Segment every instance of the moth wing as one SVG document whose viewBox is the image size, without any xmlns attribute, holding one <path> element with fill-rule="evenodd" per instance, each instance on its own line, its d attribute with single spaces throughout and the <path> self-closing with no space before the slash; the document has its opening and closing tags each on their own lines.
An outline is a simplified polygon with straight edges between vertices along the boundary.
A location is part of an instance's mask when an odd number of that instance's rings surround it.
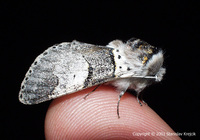
<svg viewBox="0 0 200 140">
<path fill-rule="evenodd" d="M 49 48 L 37 57 L 29 69 L 21 85 L 21 89 L 19 95 L 19 99 L 22 103 L 27 104 L 37 104 L 63 95 L 72 93 L 82 89 L 96 85 L 112 79 L 114 75 L 114 66 L 111 64 L 114 58 L 111 55 L 112 50 L 104 47 L 96 46 L 89 44 L 82 43 L 75 41 L 71 43 L 62 43 Z"/>
</svg>

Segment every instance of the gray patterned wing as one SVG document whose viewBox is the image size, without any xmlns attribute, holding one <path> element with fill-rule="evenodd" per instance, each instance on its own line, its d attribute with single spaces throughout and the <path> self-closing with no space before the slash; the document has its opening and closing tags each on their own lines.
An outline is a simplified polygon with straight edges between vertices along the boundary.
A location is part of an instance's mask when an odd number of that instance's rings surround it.
<svg viewBox="0 0 200 140">
<path fill-rule="evenodd" d="M 19 99 L 22 103 L 27 104 L 37 104 L 57 97 L 75 92 L 79 90 L 109 81 L 114 78 L 115 64 L 112 49 L 107 47 L 99 46 L 73 41 L 72 43 L 62 43 L 49 48 L 37 57 L 34 62 L 29 69 L 21 85 L 21 89 L 19 95 Z"/>
</svg>

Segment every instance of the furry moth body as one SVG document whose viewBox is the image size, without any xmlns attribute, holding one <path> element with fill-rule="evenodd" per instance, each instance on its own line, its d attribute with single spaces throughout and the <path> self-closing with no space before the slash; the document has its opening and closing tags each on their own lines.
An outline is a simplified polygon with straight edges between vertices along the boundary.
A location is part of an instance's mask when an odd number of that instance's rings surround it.
<svg viewBox="0 0 200 140">
<path fill-rule="evenodd" d="M 119 105 L 120 99 L 126 91 L 128 89 L 134 89 L 137 93 L 137 99 L 140 104 L 139 97 L 140 92 L 147 86 L 151 84 L 155 81 L 157 82 L 161 81 L 163 76 L 165 73 L 165 68 L 162 67 L 164 59 L 162 50 L 159 50 L 155 47 L 139 39 L 132 38 L 125 43 L 119 40 L 115 40 L 111 42 L 106 46 L 101 46 L 84 43 L 76 41 L 63 43 L 50 47 L 37 57 L 29 69 L 21 85 L 21 88 L 19 94 L 19 99 L 22 103 L 31 105 L 32 104 L 36 104 L 81 90 L 92 86 L 107 83 L 116 87 L 119 92 L 119 98 L 117 106 L 117 113 L 119 118 Z"/>
</svg>

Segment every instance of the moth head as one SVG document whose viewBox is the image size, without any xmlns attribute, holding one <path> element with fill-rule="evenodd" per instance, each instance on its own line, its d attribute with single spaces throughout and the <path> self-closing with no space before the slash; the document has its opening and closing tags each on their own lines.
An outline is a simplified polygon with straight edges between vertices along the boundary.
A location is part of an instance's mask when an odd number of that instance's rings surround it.
<svg viewBox="0 0 200 140">
<path fill-rule="evenodd" d="M 131 47 L 131 48 L 136 55 L 137 53 L 137 58 L 140 63 L 142 64 L 144 72 L 145 71 L 145 76 L 151 76 L 155 77 L 156 81 L 161 81 L 163 76 L 165 73 L 165 68 L 162 67 L 164 59 L 163 52 L 157 48 L 153 46 L 142 40 L 134 38 L 133 38 L 129 40 L 128 40 L 126 44 Z"/>
<path fill-rule="evenodd" d="M 158 49 L 155 47 L 142 40 L 133 38 L 127 41 L 127 45 L 129 45 L 135 53 L 136 51 L 138 55 L 139 60 L 140 59 L 142 63 L 142 64 L 146 65 L 149 60 L 151 59 L 154 54 L 158 53 Z"/>
</svg>

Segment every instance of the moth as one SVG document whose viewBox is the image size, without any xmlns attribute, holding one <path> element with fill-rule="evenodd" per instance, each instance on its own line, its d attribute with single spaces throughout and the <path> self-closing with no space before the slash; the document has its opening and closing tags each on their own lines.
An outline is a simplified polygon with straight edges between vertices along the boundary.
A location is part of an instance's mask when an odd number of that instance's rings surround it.
<svg viewBox="0 0 200 140">
<path fill-rule="evenodd" d="M 119 107 L 120 99 L 128 89 L 136 90 L 137 100 L 141 106 L 140 98 L 139 98 L 142 90 L 153 83 L 161 81 L 166 71 L 166 69 L 162 67 L 164 59 L 163 51 L 155 47 L 140 39 L 133 38 L 125 42 L 118 40 L 111 41 L 107 46 L 94 45 L 80 42 L 75 40 L 71 42 L 66 42 L 50 47 L 37 57 L 26 74 L 21 86 L 19 94 L 19 101 L 25 104 L 30 104 L 28 105 L 36 104 L 62 96 L 67 94 L 71 94 L 75 92 L 92 86 L 104 84 L 104 83 L 112 85 L 117 88 L 118 94 L 117 113 L 119 118 Z"/>
</svg>

